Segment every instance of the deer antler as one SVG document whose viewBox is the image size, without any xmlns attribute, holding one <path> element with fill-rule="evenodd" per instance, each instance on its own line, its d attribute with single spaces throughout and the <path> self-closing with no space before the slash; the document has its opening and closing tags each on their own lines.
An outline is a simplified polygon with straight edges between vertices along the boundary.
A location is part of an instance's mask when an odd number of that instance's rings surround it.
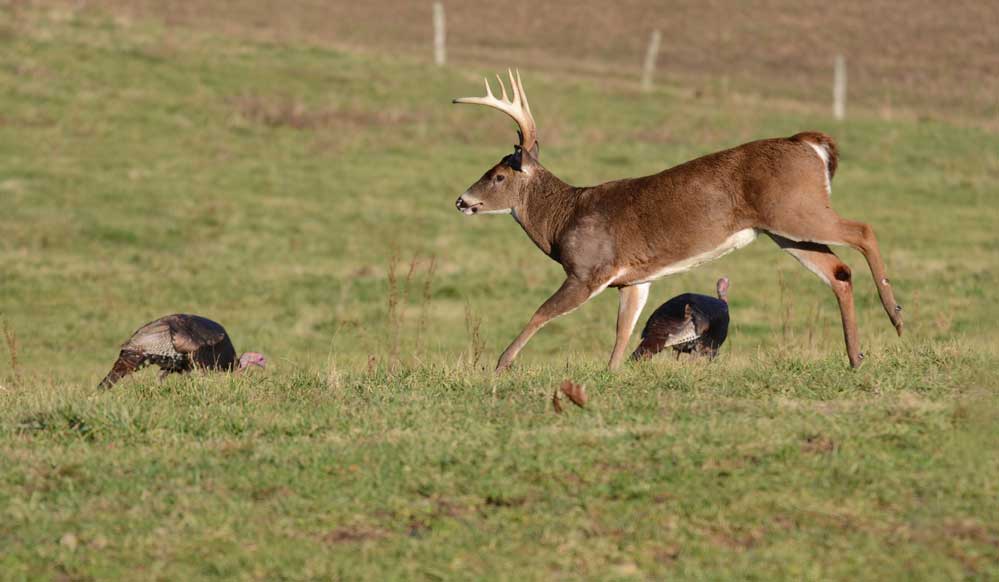
<svg viewBox="0 0 999 582">
<path fill-rule="evenodd" d="M 488 106 L 504 112 L 516 121 L 519 127 L 520 145 L 524 150 L 531 151 L 537 143 L 537 130 L 518 71 L 515 77 L 513 72 L 508 69 L 509 78 L 512 88 L 513 100 L 508 97 L 505 86 L 501 77 L 496 74 L 501 90 L 501 98 L 494 97 L 488 79 L 485 79 L 486 97 L 469 97 L 454 99 L 452 103 L 476 104 Z"/>
</svg>

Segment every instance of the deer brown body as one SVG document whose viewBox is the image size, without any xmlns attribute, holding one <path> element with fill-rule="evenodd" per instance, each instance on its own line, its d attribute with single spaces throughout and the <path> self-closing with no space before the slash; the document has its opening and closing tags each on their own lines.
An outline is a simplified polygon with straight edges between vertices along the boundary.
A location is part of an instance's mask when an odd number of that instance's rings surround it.
<svg viewBox="0 0 999 582">
<path fill-rule="evenodd" d="M 818 132 L 800 133 L 792 137 L 760 140 L 698 158 L 650 176 L 613 181 L 591 187 L 573 187 L 561 181 L 540 164 L 534 123 L 519 78 L 512 77 L 514 100 L 496 99 L 489 90 L 486 98 L 455 100 L 497 107 L 515 119 L 521 127 L 522 143 L 460 197 L 455 205 L 466 214 L 511 213 L 535 244 L 565 269 L 566 281 L 541 307 L 499 360 L 497 370 L 506 369 L 530 338 L 551 319 L 571 311 L 608 287 L 619 288 L 620 302 L 616 341 L 609 365 L 614 369 L 623 361 L 628 342 L 646 300 L 650 281 L 688 270 L 749 244 L 763 232 L 831 287 L 840 307 L 849 361 L 856 368 L 861 362 L 849 267 L 835 256 L 828 245 L 847 245 L 862 251 L 872 271 L 883 305 L 899 335 L 902 330 L 901 307 L 895 302 L 873 230 L 866 224 L 843 219 L 830 208 L 830 184 L 838 163 L 836 145 L 830 137 Z"/>
</svg>

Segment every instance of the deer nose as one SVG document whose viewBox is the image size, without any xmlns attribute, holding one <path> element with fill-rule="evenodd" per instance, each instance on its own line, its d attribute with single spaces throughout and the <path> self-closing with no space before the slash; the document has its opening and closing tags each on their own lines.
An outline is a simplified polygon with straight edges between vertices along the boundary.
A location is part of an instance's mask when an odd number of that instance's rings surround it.
<svg viewBox="0 0 999 582">
<path fill-rule="evenodd" d="M 474 196 L 466 197 L 468 193 L 464 193 L 456 200 L 455 205 L 458 211 L 466 215 L 475 215 L 483 204 L 482 202 L 477 200 Z"/>
</svg>

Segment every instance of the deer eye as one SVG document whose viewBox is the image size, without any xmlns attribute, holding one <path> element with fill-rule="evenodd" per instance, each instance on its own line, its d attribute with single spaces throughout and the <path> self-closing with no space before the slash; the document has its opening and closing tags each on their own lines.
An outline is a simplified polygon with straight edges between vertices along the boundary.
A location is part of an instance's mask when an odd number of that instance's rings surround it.
<svg viewBox="0 0 999 582">
<path fill-rule="evenodd" d="M 505 176 L 501 174 L 497 174 L 495 177 L 495 181 L 498 183 L 503 181 L 505 178 Z"/>
</svg>

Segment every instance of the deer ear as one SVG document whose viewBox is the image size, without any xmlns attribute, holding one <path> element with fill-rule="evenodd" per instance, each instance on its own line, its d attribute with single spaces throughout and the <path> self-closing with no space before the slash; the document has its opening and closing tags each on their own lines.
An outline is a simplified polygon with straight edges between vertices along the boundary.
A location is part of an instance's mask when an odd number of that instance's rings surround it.
<svg viewBox="0 0 999 582">
<path fill-rule="evenodd" d="M 540 151 L 539 144 L 537 141 L 532 146 L 529 151 L 530 156 L 535 160 L 538 160 Z"/>
<path fill-rule="evenodd" d="M 522 171 L 523 161 L 523 150 L 521 146 L 517 145 L 514 146 L 515 150 L 514 153 L 509 155 L 506 159 L 507 163 L 510 167 L 516 171 Z"/>
<path fill-rule="evenodd" d="M 538 160 L 540 151 L 539 144 L 536 139 L 534 143 L 528 152 L 534 160 Z M 518 128 L 517 133 L 520 140 L 523 144 L 523 134 Z"/>
</svg>

